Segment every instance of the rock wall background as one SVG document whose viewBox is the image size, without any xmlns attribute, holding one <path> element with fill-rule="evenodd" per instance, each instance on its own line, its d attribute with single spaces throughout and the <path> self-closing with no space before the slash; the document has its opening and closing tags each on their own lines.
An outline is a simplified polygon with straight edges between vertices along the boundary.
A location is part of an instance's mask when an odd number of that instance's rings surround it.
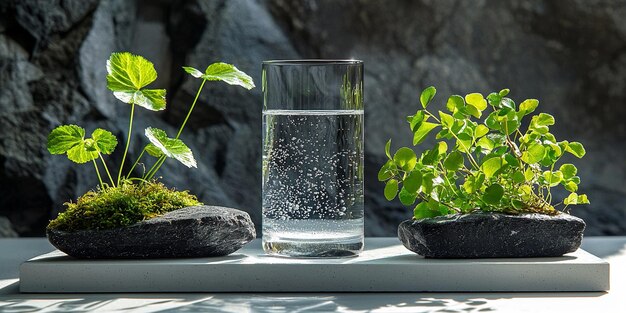
<svg viewBox="0 0 626 313">
<path fill-rule="evenodd" d="M 514 99 L 538 98 L 542 109 L 557 116 L 556 138 L 576 138 L 587 146 L 588 156 L 578 163 L 583 182 L 580 188 L 590 196 L 592 204 L 572 212 L 588 221 L 587 235 L 626 235 L 626 67 L 626 0 L 454 1 L 407 1 L 348 0 L 332 1 L 240 0 L 182 1 L 54 0 L 46 1 L 4 1 L 0 3 L 0 210 L 2 234 L 40 237 L 48 220 L 54 217 L 65 202 L 94 187 L 97 180 L 90 166 L 75 166 L 62 157 L 49 155 L 45 148 L 46 134 L 60 123 L 76 123 L 87 128 L 106 127 L 124 139 L 130 107 L 115 100 L 106 88 L 104 63 L 112 51 L 129 51 L 143 55 L 155 63 L 159 76 L 155 86 L 168 88 L 168 110 L 158 113 L 139 110 L 135 129 L 155 126 L 172 133 L 179 126 L 199 83 L 185 75 L 179 66 L 188 65 L 200 68 L 219 60 L 232 63 L 253 76 L 259 86 L 262 59 L 313 58 L 355 58 L 365 60 L 366 150 L 366 234 L 372 236 L 394 236 L 398 223 L 412 214 L 398 203 L 387 203 L 382 196 L 382 185 L 375 179 L 378 168 L 384 161 L 383 143 L 393 137 L 395 145 L 408 144 L 409 134 L 402 118 L 415 111 L 421 87 L 437 85 L 441 106 L 446 94 L 498 90 L 508 86 Z M 161 173 L 166 184 L 195 192 L 203 202 L 246 209 L 258 226 L 260 222 L 260 142 L 262 100 L 259 87 L 249 93 L 240 88 L 213 83 L 204 92 L 183 138 L 191 147 L 199 162 L 198 170 L 189 170 L 174 162 L 166 163 Z M 134 160 L 146 140 L 141 132 L 134 132 L 130 156 Z M 122 151 L 119 147 L 111 162 L 120 162 Z"/>
</svg>

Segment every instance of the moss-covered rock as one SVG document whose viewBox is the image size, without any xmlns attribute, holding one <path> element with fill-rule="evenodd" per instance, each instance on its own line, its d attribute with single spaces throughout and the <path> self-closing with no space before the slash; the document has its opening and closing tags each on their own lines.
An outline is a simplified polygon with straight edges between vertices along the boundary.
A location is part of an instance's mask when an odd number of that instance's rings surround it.
<svg viewBox="0 0 626 313">
<path fill-rule="evenodd" d="M 169 189 L 161 183 L 157 182 L 134 183 L 127 181 L 114 188 L 99 189 L 94 191 L 90 191 L 78 198 L 76 202 L 65 203 L 66 211 L 59 214 L 57 218 L 49 223 L 48 228 L 69 232 L 81 230 L 94 230 L 109 229 L 126 226 L 182 208 L 201 204 L 194 195 L 190 194 L 186 191 L 177 191 L 173 189 Z"/>
<path fill-rule="evenodd" d="M 67 232 L 56 229 L 47 229 L 47 236 L 50 242 L 60 250 L 73 257 L 94 259 L 149 258 L 213 257 L 227 255 L 236 251 L 255 238 L 256 230 L 247 212 L 235 209 L 215 206 L 200 205 L 179 209 L 148 220 L 141 221 L 130 226 L 118 228 L 101 230 L 86 230 Z"/>
</svg>

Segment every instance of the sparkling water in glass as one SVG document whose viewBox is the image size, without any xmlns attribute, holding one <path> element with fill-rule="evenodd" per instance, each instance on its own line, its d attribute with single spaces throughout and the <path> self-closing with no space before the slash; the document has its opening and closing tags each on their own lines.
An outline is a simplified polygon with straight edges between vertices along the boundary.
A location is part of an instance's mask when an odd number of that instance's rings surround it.
<svg viewBox="0 0 626 313">
<path fill-rule="evenodd" d="M 262 227 L 263 247 L 267 254 L 297 257 L 340 257 L 357 255 L 363 249 L 363 122 L 363 62 L 354 60 L 295 60 L 291 61 L 267 61 L 263 63 L 263 169 L 263 222 Z"/>
</svg>

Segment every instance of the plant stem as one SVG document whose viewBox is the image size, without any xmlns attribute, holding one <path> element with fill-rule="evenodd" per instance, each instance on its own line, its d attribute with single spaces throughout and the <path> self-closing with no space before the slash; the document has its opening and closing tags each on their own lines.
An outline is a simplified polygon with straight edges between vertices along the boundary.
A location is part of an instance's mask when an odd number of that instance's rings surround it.
<svg viewBox="0 0 626 313">
<path fill-rule="evenodd" d="M 105 186 L 102 180 L 97 164 L 95 160 L 96 159 L 92 160 L 98 177 L 101 187 L 104 191 L 105 187 Z"/>
<path fill-rule="evenodd" d="M 103 165 L 109 179 L 113 187 L 117 186 L 116 185 L 114 182 L 107 165 L 104 159 L 101 154 L 102 153 L 98 153 L 100 159 Z"/>
<path fill-rule="evenodd" d="M 129 177 L 132 173 L 135 168 L 139 162 L 143 155 L 146 150 L 147 146 L 142 150 L 142 151 L 137 159 L 131 168 L 126 176 L 127 177 Z"/>
<path fill-rule="evenodd" d="M 179 138 L 197 102 L 197 101 L 205 83 L 206 83 L 206 79 L 203 79 L 203 80 L 197 92 L 193 102 L 181 126 L 176 135 L 175 139 Z M 149 171 L 150 176 L 146 176 L 149 181 L 156 173 L 160 168 L 164 162 L 166 158 L 166 156 L 162 156 L 153 166 Z"/>
<path fill-rule="evenodd" d="M 149 174 L 146 179 L 148 181 L 152 179 L 158 170 L 162 165 L 165 161 L 167 157 L 166 156 L 162 156 L 160 159 L 159 158 L 155 164 L 154 170 L 150 173 Z"/>
<path fill-rule="evenodd" d="M 154 169 L 156 165 L 160 160 L 160 156 L 153 164 L 147 172 L 143 172 L 145 173 L 144 174 L 142 178 L 144 179 L 148 179 L 146 178 L 151 174 Z M 145 171 L 145 169 L 143 170 Z"/>
<path fill-rule="evenodd" d="M 124 153 L 118 174 L 117 180 L 117 184 L 119 185 L 121 178 L 123 168 L 131 140 L 132 128 L 134 113 L 135 104 L 133 102 L 131 105 L 131 109 L 129 127 L 128 136 L 126 145 Z"/>
<path fill-rule="evenodd" d="M 148 183 L 148 181 L 142 178 L 134 177 L 132 178 L 128 178 L 129 181 L 132 181 L 137 180 L 142 182 L 143 183 Z"/>
<path fill-rule="evenodd" d="M 442 171 L 443 175 L 442 175 L 448 185 L 454 194 L 455 196 L 459 197 L 459 195 L 456 191 L 456 185 L 453 185 L 450 181 L 446 175 L 446 171 L 441 162 L 438 162 L 437 166 L 438 165 Z"/>
<path fill-rule="evenodd" d="M 161 159 L 161 157 L 159 157 L 153 164 L 148 171 L 144 173 L 143 179 L 147 179 L 149 175 L 153 172 L 157 164 Z"/>
<path fill-rule="evenodd" d="M 192 104 L 175 138 L 178 139 L 180 136 L 192 112 L 195 106 L 201 92 L 205 83 L 206 83 L 206 79 L 203 79 L 203 80 L 199 88 Z"/>
</svg>

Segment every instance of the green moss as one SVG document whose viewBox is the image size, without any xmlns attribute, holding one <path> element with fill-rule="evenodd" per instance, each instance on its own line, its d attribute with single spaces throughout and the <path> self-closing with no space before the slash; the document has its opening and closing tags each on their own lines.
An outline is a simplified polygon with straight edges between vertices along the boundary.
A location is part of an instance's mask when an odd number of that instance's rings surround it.
<svg viewBox="0 0 626 313">
<path fill-rule="evenodd" d="M 201 204 L 194 195 L 190 194 L 186 191 L 175 191 L 158 182 L 140 183 L 132 183 L 128 181 L 116 187 L 87 192 L 75 202 L 64 203 L 67 209 L 56 218 L 49 223 L 48 228 L 52 228 L 65 231 L 74 231 L 91 229 L 108 229 L 126 226 L 167 213 L 177 209 Z"/>
</svg>

